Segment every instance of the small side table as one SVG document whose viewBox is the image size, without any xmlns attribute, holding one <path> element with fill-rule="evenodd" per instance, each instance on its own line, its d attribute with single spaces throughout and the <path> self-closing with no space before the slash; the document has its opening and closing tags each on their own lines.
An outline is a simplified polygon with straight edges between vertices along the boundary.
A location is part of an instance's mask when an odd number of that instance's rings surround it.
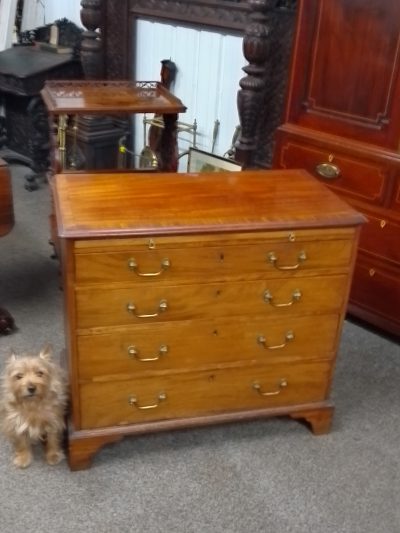
<svg viewBox="0 0 400 533">
<path fill-rule="evenodd" d="M 30 167 L 34 171 L 26 177 L 27 181 L 25 186 L 29 191 L 37 188 L 37 179 L 44 176 L 49 166 L 49 155 L 50 149 L 48 119 L 46 109 L 40 94 L 46 80 L 51 79 L 76 79 L 82 77 L 81 62 L 71 54 L 60 54 L 43 50 L 36 46 L 18 46 L 13 48 L 0 52 L 0 102 L 4 107 L 5 111 L 6 139 L 3 147 L 10 150 L 2 156 L 6 161 L 22 163 Z"/>
</svg>

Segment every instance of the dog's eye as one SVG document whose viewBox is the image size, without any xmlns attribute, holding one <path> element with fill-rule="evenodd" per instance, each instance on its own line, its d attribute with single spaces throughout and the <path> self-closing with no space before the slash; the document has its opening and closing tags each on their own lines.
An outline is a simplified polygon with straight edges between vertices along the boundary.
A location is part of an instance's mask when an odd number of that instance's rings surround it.
<svg viewBox="0 0 400 533">
<path fill-rule="evenodd" d="M 44 373 L 45 372 L 40 371 L 36 371 L 36 375 L 39 377 L 43 377 Z"/>
<path fill-rule="evenodd" d="M 15 375 L 15 379 L 18 380 L 22 379 L 23 378 L 23 374 L 21 373 L 19 373 Z"/>
</svg>

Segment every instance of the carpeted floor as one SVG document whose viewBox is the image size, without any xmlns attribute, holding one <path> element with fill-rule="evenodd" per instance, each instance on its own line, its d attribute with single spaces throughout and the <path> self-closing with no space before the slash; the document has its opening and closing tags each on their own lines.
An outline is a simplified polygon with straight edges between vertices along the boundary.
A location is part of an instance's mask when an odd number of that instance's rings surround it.
<svg viewBox="0 0 400 533">
<path fill-rule="evenodd" d="M 278 533 L 400 533 L 400 350 L 397 344 L 346 321 L 332 394 L 336 407 L 332 433 L 317 438 L 301 423 L 285 418 L 130 438 L 102 450 L 95 458 L 92 469 L 71 474 L 65 462 L 55 467 L 46 466 L 38 449 L 36 462 L 26 471 L 16 470 L 11 463 L 11 451 L 7 442 L 0 436 L 0 533 L 92 533 L 246 533 L 250 531 Z M 62 294 L 58 287 L 58 264 L 50 258 L 51 250 L 48 244 L 49 191 L 46 185 L 36 192 L 25 192 L 23 178 L 26 168 L 12 166 L 16 225 L 10 234 L 0 240 L 0 304 L 14 314 L 18 329 L 13 335 L 0 337 L 1 366 L 10 347 L 20 350 L 36 349 L 50 340 L 58 353 L 64 346 L 62 324 Z"/>
</svg>

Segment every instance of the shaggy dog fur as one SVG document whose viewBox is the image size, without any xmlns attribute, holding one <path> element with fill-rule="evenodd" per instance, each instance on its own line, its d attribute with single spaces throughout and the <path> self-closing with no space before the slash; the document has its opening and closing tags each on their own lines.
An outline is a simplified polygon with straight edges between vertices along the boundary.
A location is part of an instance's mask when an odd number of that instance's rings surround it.
<svg viewBox="0 0 400 533">
<path fill-rule="evenodd" d="M 32 445 L 40 441 L 44 442 L 47 464 L 54 465 L 60 462 L 64 456 L 61 445 L 63 433 L 65 426 L 65 415 L 67 403 L 67 389 L 64 374 L 60 367 L 52 361 L 52 349 L 48 346 L 41 350 L 38 355 L 26 354 L 17 355 L 13 353 L 7 362 L 2 377 L 2 393 L 0 401 L 0 422 L 2 430 L 12 443 L 15 451 L 14 463 L 17 467 L 24 468 L 30 465 L 32 458 Z"/>
</svg>

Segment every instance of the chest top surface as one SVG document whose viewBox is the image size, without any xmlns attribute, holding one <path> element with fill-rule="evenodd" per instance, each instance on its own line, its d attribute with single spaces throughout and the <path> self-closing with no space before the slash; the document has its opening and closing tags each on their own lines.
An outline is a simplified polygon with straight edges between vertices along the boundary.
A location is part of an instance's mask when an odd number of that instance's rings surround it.
<svg viewBox="0 0 400 533">
<path fill-rule="evenodd" d="M 150 176 L 138 173 L 60 174 L 54 178 L 54 196 L 59 236 L 65 238 L 83 238 L 121 236 L 168 235 L 279 230 L 309 228 L 353 226 L 364 222 L 364 217 L 339 198 L 304 170 L 268 171 L 251 171 L 189 174 L 157 173 Z"/>
</svg>

